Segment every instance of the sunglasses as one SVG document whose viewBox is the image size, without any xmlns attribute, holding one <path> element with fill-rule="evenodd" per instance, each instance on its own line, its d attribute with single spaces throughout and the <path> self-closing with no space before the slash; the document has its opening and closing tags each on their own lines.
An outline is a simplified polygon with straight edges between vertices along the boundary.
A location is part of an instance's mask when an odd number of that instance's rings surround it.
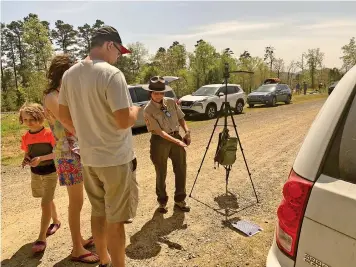
<svg viewBox="0 0 356 267">
<path fill-rule="evenodd" d="M 120 48 L 113 42 L 114 47 L 119 51 L 119 55 L 122 55 Z"/>
<path fill-rule="evenodd" d="M 154 77 L 153 77 L 149 80 L 153 83 L 156 83 L 160 81 L 160 82 L 165 83 L 165 81 L 163 77 L 161 76 L 156 76 Z"/>
<path fill-rule="evenodd" d="M 161 109 L 167 117 L 171 117 L 171 115 L 168 110 L 164 107 L 162 105 Z"/>
</svg>

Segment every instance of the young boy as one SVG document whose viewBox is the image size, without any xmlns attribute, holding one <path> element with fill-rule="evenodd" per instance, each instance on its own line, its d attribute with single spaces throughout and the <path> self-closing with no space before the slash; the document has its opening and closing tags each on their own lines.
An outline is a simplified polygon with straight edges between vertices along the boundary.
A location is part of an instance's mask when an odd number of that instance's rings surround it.
<svg viewBox="0 0 356 267">
<path fill-rule="evenodd" d="M 45 117 L 43 107 L 38 104 L 24 104 L 19 111 L 19 120 L 21 124 L 25 124 L 29 129 L 22 137 L 22 141 L 21 148 L 25 153 L 24 159 L 22 163 L 22 167 L 29 165 L 31 169 L 31 185 L 33 198 L 42 198 L 41 205 L 42 209 L 42 213 L 40 231 L 38 239 L 32 246 L 32 253 L 42 253 L 46 248 L 46 236 L 54 234 L 60 227 L 60 222 L 57 217 L 56 207 L 53 201 L 57 180 L 57 176 L 54 161 L 54 155 L 52 151 L 55 144 L 55 140 L 51 130 L 44 127 L 43 125 Z M 51 216 L 54 223 L 50 224 Z"/>
</svg>

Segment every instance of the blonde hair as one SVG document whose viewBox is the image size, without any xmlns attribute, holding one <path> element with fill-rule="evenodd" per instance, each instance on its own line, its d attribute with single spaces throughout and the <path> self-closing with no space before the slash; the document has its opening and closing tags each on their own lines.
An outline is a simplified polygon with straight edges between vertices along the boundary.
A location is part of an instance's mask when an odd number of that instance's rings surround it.
<svg viewBox="0 0 356 267">
<path fill-rule="evenodd" d="M 20 124 L 23 124 L 23 118 L 22 116 L 23 112 L 24 112 L 31 116 L 38 122 L 43 123 L 45 118 L 44 107 L 43 109 L 42 105 L 35 103 L 26 103 L 20 108 L 19 113 L 19 120 Z"/>
</svg>

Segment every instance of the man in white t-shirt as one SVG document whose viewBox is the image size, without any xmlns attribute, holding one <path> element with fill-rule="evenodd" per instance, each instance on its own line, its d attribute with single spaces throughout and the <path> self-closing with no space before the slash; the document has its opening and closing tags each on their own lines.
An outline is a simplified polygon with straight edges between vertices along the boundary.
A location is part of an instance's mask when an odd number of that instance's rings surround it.
<svg viewBox="0 0 356 267">
<path fill-rule="evenodd" d="M 123 46 L 119 33 L 113 27 L 105 26 L 95 32 L 91 40 L 91 48 L 89 56 L 84 60 L 77 63 L 64 73 L 59 96 L 59 104 L 60 120 L 64 123 L 74 126 L 79 142 L 81 158 L 83 167 L 84 183 L 86 191 L 92 206 L 92 231 L 97 251 L 102 267 L 107 266 L 121 267 L 125 266 L 125 235 L 124 222 L 135 217 L 138 203 L 138 186 L 136 180 L 136 170 L 137 162 L 133 149 L 131 128 L 137 119 L 139 108 L 133 105 L 123 73 L 111 64 L 116 64 L 119 55 L 131 52 Z"/>
</svg>

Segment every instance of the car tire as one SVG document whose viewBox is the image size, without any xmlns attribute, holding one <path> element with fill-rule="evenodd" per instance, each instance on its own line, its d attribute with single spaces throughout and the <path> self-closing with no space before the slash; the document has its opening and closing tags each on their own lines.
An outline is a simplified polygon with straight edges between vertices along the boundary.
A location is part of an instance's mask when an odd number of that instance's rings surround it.
<svg viewBox="0 0 356 267">
<path fill-rule="evenodd" d="M 235 111 L 236 114 L 241 114 L 243 111 L 244 105 L 243 101 L 239 100 L 236 102 Z"/>
<path fill-rule="evenodd" d="M 217 113 L 217 109 L 216 105 L 212 104 L 208 104 L 208 107 L 207 105 L 205 113 L 207 117 L 207 118 L 212 119 L 216 117 Z"/>
<path fill-rule="evenodd" d="M 290 104 L 291 102 L 291 97 L 289 94 L 287 97 L 287 101 L 286 99 L 285 104 Z"/>
<path fill-rule="evenodd" d="M 254 104 L 248 104 L 249 108 L 253 108 L 254 106 Z"/>
<path fill-rule="evenodd" d="M 274 97 L 273 96 L 272 101 L 270 105 L 270 106 L 275 107 L 277 102 L 276 99 L 276 97 Z"/>
</svg>

